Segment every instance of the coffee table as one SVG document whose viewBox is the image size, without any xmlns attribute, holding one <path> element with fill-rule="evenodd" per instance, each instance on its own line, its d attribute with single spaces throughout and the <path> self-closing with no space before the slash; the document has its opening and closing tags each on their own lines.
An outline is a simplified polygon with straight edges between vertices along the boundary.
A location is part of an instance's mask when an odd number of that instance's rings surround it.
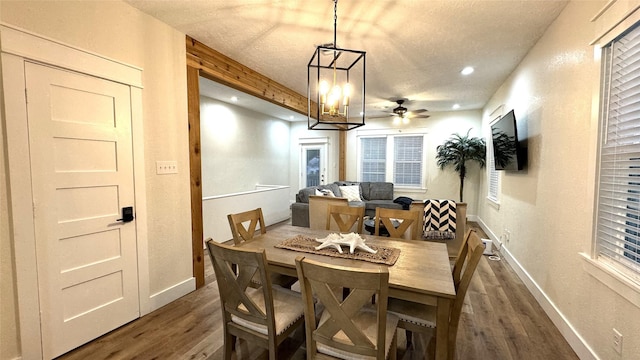
<svg viewBox="0 0 640 360">
<path fill-rule="evenodd" d="M 372 219 L 366 219 L 364 222 L 364 226 L 365 230 L 369 232 L 373 236 L 375 232 L 375 221 Z M 386 229 L 386 228 L 383 223 L 380 223 L 379 228 L 379 236 L 384 236 L 389 237 L 390 235 Z M 396 227 L 400 225 L 400 224 L 401 223 L 396 220 L 392 220 L 392 224 Z"/>
</svg>

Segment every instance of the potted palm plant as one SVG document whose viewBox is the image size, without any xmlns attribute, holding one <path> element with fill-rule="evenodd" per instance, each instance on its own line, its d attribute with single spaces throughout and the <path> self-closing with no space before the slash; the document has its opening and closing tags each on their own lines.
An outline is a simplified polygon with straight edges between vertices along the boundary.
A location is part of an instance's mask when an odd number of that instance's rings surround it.
<svg viewBox="0 0 640 360">
<path fill-rule="evenodd" d="M 473 137 L 468 136 L 471 130 L 470 128 L 466 135 L 462 136 L 458 134 L 454 134 L 441 145 L 437 146 L 437 151 L 436 158 L 438 167 L 442 170 L 449 166 L 453 166 L 455 171 L 458 173 L 460 180 L 460 187 L 459 192 L 460 198 L 460 202 L 463 202 L 463 197 L 464 181 L 466 174 L 466 165 L 467 161 L 475 161 L 483 168 L 485 164 L 486 149 L 485 140 L 481 138 Z"/>
</svg>

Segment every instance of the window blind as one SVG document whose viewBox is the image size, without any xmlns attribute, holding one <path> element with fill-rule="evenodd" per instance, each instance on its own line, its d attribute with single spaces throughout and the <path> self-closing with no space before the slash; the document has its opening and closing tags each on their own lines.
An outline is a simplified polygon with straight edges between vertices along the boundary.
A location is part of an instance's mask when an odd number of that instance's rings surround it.
<svg viewBox="0 0 640 360">
<path fill-rule="evenodd" d="M 495 168 L 494 158 L 493 151 L 493 147 L 492 136 L 488 136 L 487 147 L 486 146 L 487 151 L 488 187 L 488 198 L 493 201 L 498 202 L 499 175 Z"/>
<path fill-rule="evenodd" d="M 362 154 L 361 161 L 361 177 L 362 181 L 373 182 L 382 182 L 386 181 L 386 163 L 387 141 L 386 137 L 367 137 L 365 138 L 361 138 L 361 148 Z"/>
<path fill-rule="evenodd" d="M 640 91 L 640 26 L 636 28 L 603 49 L 603 75 L 599 162 L 599 179 L 596 234 L 597 255 L 636 281 L 640 281 Z"/>
<path fill-rule="evenodd" d="M 394 139 L 394 184 L 402 186 L 406 186 L 417 187 L 421 186 L 422 178 L 422 168 L 423 136 L 396 136 Z"/>
</svg>

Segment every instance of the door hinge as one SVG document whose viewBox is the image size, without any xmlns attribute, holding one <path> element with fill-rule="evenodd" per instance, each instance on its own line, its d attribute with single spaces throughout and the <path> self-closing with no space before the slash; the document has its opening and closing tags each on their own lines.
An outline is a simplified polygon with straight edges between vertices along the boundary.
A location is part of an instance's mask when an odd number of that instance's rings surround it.
<svg viewBox="0 0 640 360">
<path fill-rule="evenodd" d="M 25 98 L 27 105 L 28 103 L 28 92 L 26 87 L 25 89 Z"/>
</svg>

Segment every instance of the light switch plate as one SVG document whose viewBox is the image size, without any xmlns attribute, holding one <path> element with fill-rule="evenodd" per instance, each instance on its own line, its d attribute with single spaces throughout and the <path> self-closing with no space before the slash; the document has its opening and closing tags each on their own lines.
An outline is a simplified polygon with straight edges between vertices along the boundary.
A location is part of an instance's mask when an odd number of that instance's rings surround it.
<svg viewBox="0 0 640 360">
<path fill-rule="evenodd" d="M 169 174 L 176 174 L 178 173 L 177 162 L 175 161 L 156 161 L 156 172 L 158 175 Z"/>
</svg>

